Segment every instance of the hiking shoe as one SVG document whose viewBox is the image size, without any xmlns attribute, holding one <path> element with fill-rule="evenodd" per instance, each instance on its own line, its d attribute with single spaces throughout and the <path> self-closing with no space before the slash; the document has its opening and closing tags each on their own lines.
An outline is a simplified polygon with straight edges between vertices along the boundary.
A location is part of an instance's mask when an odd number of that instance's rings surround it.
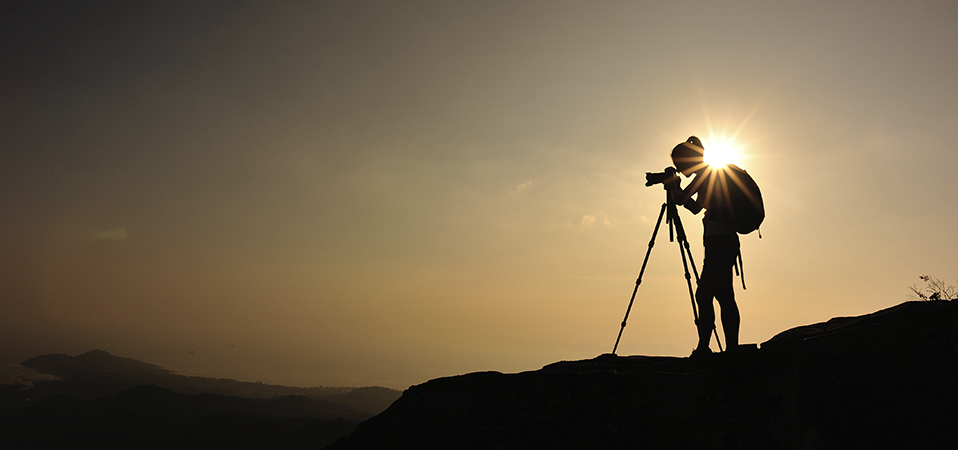
<svg viewBox="0 0 958 450">
<path fill-rule="evenodd" d="M 689 357 L 691 359 L 699 359 L 710 356 L 713 354 L 709 347 L 703 348 L 698 348 L 693 351 Z"/>
</svg>

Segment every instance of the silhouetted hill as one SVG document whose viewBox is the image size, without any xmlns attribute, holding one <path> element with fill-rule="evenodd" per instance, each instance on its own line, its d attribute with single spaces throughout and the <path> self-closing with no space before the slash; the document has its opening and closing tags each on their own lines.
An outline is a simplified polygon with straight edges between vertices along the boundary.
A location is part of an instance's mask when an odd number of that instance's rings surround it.
<svg viewBox="0 0 958 450">
<path fill-rule="evenodd" d="M 66 448 L 209 449 L 265 449 L 320 448 L 354 429 L 358 419 L 326 418 L 332 409 L 344 407 L 320 400 L 301 397 L 285 397 L 277 399 L 250 399 L 207 394 L 185 395 L 155 386 L 138 386 L 122 392 L 112 398 L 86 400 L 60 395 L 35 403 L 0 421 L 0 445 L 4 448 Z M 355 411 L 343 411 L 348 415 Z"/>
<path fill-rule="evenodd" d="M 438 379 L 411 388 L 383 413 L 362 423 L 353 433 L 331 445 L 331 449 L 494 448 L 746 448 L 776 449 L 857 448 L 957 448 L 958 432 L 958 301 L 909 302 L 865 316 L 842 318 L 785 331 L 754 349 L 693 360 L 688 358 L 602 355 L 589 360 L 553 363 L 537 371 L 512 374 L 485 372 Z"/>
<path fill-rule="evenodd" d="M 76 356 L 53 354 L 32 358 L 20 364 L 60 378 L 40 381 L 32 385 L 0 385 L 0 448 L 71 448 L 224 449 L 267 448 L 272 449 L 319 448 L 348 433 L 360 422 L 381 412 L 400 396 L 400 391 L 379 387 L 324 387 L 302 388 L 179 375 L 154 365 L 96 350 Z"/>
<path fill-rule="evenodd" d="M 157 385 L 182 394 L 214 394 L 237 397 L 270 399 L 287 396 L 297 396 L 314 399 L 323 399 L 328 405 L 338 405 L 330 412 L 352 419 L 363 420 L 381 412 L 400 396 L 400 391 L 379 387 L 318 387 L 302 388 L 223 379 L 179 375 L 155 365 L 113 355 L 101 350 L 94 350 L 77 356 L 58 354 L 45 355 L 25 360 L 21 365 L 58 376 L 61 379 L 41 381 L 18 394 L 21 399 L 42 400 L 57 395 L 65 395 L 80 399 L 93 399 L 113 396 L 123 391 L 142 385 Z M 3 392 L 9 399 L 10 393 Z"/>
<path fill-rule="evenodd" d="M 35 357 L 22 362 L 22 366 L 29 367 L 61 377 L 115 373 L 140 376 L 151 376 L 156 377 L 170 375 L 169 371 L 158 366 L 127 358 L 115 356 L 101 350 L 93 350 L 77 356 L 70 356 L 63 354 L 52 354 Z"/>
</svg>

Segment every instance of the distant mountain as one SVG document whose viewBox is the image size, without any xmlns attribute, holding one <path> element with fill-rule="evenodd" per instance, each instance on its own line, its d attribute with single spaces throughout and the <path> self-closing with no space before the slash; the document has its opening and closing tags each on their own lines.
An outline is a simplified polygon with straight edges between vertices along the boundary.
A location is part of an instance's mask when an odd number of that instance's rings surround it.
<svg viewBox="0 0 958 450">
<path fill-rule="evenodd" d="M 171 449 L 278 449 L 321 448 L 355 428 L 357 420 L 322 418 L 337 408 L 343 410 L 342 406 L 321 400 L 302 397 L 286 397 L 275 399 L 252 399 L 205 394 L 187 395 L 154 386 L 139 386 L 124 391 L 111 398 L 83 400 L 61 395 L 32 404 L 0 420 L 0 448 L 102 448 Z M 344 409 L 345 414 L 354 413 Z"/>
<path fill-rule="evenodd" d="M 152 376 L 156 377 L 170 375 L 169 371 L 158 366 L 128 358 L 114 356 L 105 351 L 99 350 L 93 350 L 74 357 L 62 354 L 49 354 L 29 359 L 21 363 L 22 366 L 33 368 L 45 373 L 49 373 L 61 377 L 65 377 L 111 373 L 118 373 L 139 376 Z"/>
<path fill-rule="evenodd" d="M 0 448 L 38 448 L 255 449 L 287 449 L 320 448 L 351 431 L 358 423 L 383 411 L 400 396 L 400 391 L 379 387 L 323 387 L 303 388 L 178 375 L 155 365 L 112 355 L 99 349 L 76 356 L 53 354 L 32 358 L 20 364 L 56 376 L 60 379 L 40 381 L 31 386 L 17 385 L 0 385 Z"/>
<path fill-rule="evenodd" d="M 40 356 L 21 362 L 22 366 L 58 376 L 59 380 L 41 381 L 23 392 L 23 399 L 41 400 L 57 395 L 65 395 L 80 399 L 93 399 L 113 396 L 128 389 L 142 385 L 156 385 L 184 394 L 214 394 L 237 397 L 270 399 L 287 396 L 298 396 L 314 399 L 323 399 L 328 403 L 347 408 L 351 412 L 345 413 L 339 408 L 336 413 L 355 420 L 363 420 L 381 412 L 400 396 L 400 391 L 381 387 L 318 387 L 302 388 L 223 379 L 179 375 L 155 365 L 128 358 L 115 356 L 101 350 L 93 350 L 77 356 L 54 354 Z"/>
<path fill-rule="evenodd" d="M 483 449 L 508 448 L 796 449 L 845 448 L 958 448 L 958 301 L 909 302 L 864 316 L 838 318 L 785 331 L 756 348 L 699 359 L 665 357 L 601 355 L 589 360 L 553 363 L 537 371 L 514 374 L 483 372 L 433 380 L 410 388 L 387 411 L 360 424 L 354 432 L 331 445 L 329 449 L 408 449 L 431 448 Z"/>
</svg>

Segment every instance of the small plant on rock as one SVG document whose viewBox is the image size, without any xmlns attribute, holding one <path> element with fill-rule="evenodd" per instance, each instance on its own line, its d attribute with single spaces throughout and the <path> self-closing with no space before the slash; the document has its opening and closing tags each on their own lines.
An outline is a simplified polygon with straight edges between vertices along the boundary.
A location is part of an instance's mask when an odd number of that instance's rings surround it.
<svg viewBox="0 0 958 450">
<path fill-rule="evenodd" d="M 921 290 L 913 284 L 910 288 L 914 294 L 909 295 L 909 299 L 926 301 L 943 300 L 953 300 L 958 298 L 958 286 L 952 285 L 947 285 L 942 279 L 927 275 L 921 275 L 919 278 L 925 282 L 926 286 Z"/>
</svg>

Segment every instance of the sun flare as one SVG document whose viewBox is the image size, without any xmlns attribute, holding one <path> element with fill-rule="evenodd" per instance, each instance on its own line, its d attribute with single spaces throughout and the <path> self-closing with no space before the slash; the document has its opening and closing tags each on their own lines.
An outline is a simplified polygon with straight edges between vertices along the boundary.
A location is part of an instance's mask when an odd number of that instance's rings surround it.
<svg viewBox="0 0 958 450">
<path fill-rule="evenodd" d="M 736 163 L 740 157 L 738 149 L 731 140 L 715 140 L 704 145 L 704 159 L 706 164 L 715 167 L 722 167 L 728 164 Z"/>
</svg>

